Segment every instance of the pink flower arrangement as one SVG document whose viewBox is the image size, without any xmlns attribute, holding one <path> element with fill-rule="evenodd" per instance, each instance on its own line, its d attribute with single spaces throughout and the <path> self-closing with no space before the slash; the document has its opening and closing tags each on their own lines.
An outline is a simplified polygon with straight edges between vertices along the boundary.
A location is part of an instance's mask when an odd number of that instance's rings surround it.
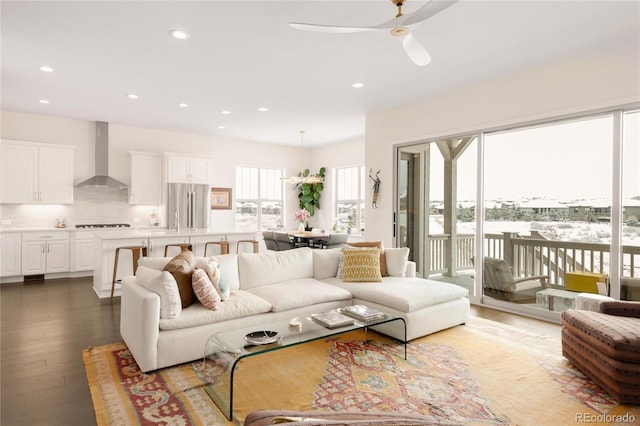
<svg viewBox="0 0 640 426">
<path fill-rule="evenodd" d="M 308 210 L 304 209 L 302 209 L 294 213 L 294 217 L 296 221 L 300 222 L 304 222 L 308 219 L 310 215 Z"/>
</svg>

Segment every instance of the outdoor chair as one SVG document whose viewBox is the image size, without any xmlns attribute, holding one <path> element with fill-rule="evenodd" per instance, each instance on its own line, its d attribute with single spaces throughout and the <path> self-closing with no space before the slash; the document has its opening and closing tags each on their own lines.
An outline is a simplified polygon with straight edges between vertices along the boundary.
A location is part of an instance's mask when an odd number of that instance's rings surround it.
<svg viewBox="0 0 640 426">
<path fill-rule="evenodd" d="M 496 258 L 484 257 L 484 263 L 483 282 L 484 294 L 497 299 L 504 300 L 515 303 L 536 303 L 536 294 L 537 292 L 550 287 L 547 276 L 541 275 L 522 277 L 514 277 L 508 264 L 505 260 Z"/>
</svg>

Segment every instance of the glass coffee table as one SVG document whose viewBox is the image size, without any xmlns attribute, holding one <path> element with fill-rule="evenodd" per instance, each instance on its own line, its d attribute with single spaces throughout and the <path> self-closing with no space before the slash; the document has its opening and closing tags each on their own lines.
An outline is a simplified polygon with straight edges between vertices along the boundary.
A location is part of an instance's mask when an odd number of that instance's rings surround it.
<svg viewBox="0 0 640 426">
<path fill-rule="evenodd" d="M 205 378 L 208 374 L 206 370 L 215 365 L 215 369 L 222 372 L 211 382 L 206 385 L 205 390 L 209 396 L 229 420 L 233 420 L 233 406 L 234 374 L 237 365 L 241 360 L 254 356 L 356 330 L 365 329 L 378 325 L 397 321 L 401 322 L 404 329 L 404 358 L 406 361 L 407 355 L 406 321 L 401 317 L 388 314 L 384 317 L 364 323 L 355 319 L 352 324 L 334 328 L 328 328 L 316 322 L 311 316 L 294 319 L 300 322 L 300 326 L 291 325 L 292 320 L 290 319 L 223 332 L 212 335 L 205 344 L 204 358 Z"/>
</svg>

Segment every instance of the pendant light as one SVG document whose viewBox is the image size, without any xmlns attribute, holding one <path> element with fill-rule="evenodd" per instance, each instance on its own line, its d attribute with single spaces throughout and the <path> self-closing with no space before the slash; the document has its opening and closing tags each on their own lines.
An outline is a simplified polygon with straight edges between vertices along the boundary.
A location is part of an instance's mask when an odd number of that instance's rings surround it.
<svg viewBox="0 0 640 426">
<path fill-rule="evenodd" d="M 307 170 L 304 169 L 304 130 L 300 130 L 301 146 L 301 166 L 300 171 L 297 176 L 293 176 L 283 179 L 288 183 L 295 184 L 304 184 L 306 183 L 311 184 L 322 183 L 324 180 L 324 178 L 313 175 L 309 175 Z"/>
</svg>

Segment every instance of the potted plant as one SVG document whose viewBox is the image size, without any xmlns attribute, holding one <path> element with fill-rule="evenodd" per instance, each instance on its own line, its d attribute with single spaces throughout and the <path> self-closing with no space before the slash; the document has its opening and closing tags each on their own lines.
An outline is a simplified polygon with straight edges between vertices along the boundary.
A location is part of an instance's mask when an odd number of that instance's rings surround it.
<svg viewBox="0 0 640 426">
<path fill-rule="evenodd" d="M 314 216 L 315 210 L 320 208 L 320 200 L 321 194 L 324 188 L 323 181 L 325 177 L 326 170 L 325 167 L 321 167 L 316 175 L 312 175 L 317 178 L 317 182 L 304 182 L 296 184 L 295 189 L 298 189 L 299 208 L 307 210 L 309 212 L 309 216 Z M 306 169 L 298 175 L 303 178 L 311 177 L 308 169 Z"/>
</svg>

